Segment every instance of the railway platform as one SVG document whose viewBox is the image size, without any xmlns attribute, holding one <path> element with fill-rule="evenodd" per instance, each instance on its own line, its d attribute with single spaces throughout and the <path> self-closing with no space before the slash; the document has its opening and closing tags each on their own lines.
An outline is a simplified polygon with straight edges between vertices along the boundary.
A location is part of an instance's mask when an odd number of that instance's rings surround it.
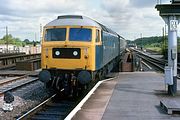
<svg viewBox="0 0 180 120">
<path fill-rule="evenodd" d="M 165 100 L 173 100 L 177 102 L 178 103 L 180 103 L 180 93 L 178 92 L 176 96 L 169 96 L 166 91 L 165 88 L 166 90 L 164 83 L 164 75 L 160 73 L 150 72 L 121 72 L 123 73 L 119 73 L 117 77 L 113 80 L 106 81 L 101 84 L 75 115 L 72 120 L 129 120 L 162 120 L 160 119 L 167 120 L 178 120 L 180 119 L 180 115 L 179 114 L 175 114 L 169 115 L 160 107 L 160 101 Z M 178 85 L 180 85 L 180 83 L 178 80 Z"/>
</svg>

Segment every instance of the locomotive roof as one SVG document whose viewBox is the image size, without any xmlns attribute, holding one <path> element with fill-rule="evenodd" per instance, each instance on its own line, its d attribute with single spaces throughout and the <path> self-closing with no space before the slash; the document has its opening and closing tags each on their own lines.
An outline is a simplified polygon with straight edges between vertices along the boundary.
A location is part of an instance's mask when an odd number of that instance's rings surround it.
<svg viewBox="0 0 180 120">
<path fill-rule="evenodd" d="M 75 15 L 65 15 L 61 16 L 58 16 L 58 18 L 50 22 L 46 25 L 44 26 L 64 26 L 68 25 L 73 26 L 94 26 L 100 28 L 104 31 L 117 35 L 118 35 L 118 34 L 105 26 L 98 22 L 90 18 L 85 16 Z"/>
<path fill-rule="evenodd" d="M 87 16 L 72 15 L 66 15 L 62 16 L 58 16 L 58 18 L 52 21 L 45 26 L 64 26 L 68 25 L 73 26 L 93 26 L 102 28 L 101 27 L 96 21 L 95 21 L 90 18 L 86 17 Z"/>
</svg>

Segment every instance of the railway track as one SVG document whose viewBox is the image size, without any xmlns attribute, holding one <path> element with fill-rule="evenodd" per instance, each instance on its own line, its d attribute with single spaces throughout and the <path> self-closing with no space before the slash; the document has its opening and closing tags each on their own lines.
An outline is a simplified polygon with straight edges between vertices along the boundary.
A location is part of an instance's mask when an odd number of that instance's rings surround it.
<svg viewBox="0 0 180 120">
<path fill-rule="evenodd" d="M 50 120 L 63 120 L 68 114 L 76 105 L 77 104 L 76 100 L 62 100 L 58 101 L 56 97 L 59 97 L 57 96 L 59 95 L 55 94 L 53 95 L 49 98 L 40 104 L 23 115 L 16 120 L 39 120 L 43 119 Z"/>
<path fill-rule="evenodd" d="M 0 82 L 0 86 L 4 85 L 5 84 L 6 84 L 19 80 L 27 77 L 27 75 L 22 75 L 24 76 L 12 77 L 6 77 L 2 78 Z"/>
<path fill-rule="evenodd" d="M 137 54 L 138 57 L 143 59 L 146 63 L 150 64 L 157 68 L 159 69 L 157 70 L 164 71 L 164 69 L 165 63 L 159 61 L 154 59 L 148 58 L 148 57 L 143 55 Z"/>
<path fill-rule="evenodd" d="M 64 120 L 67 116 L 76 106 L 83 98 L 85 95 L 85 93 L 82 93 L 84 94 L 77 98 L 70 98 L 59 96 L 59 94 L 55 94 L 53 95 L 49 98 L 43 102 L 27 112 L 21 116 L 16 119 L 19 120 Z"/>
<path fill-rule="evenodd" d="M 167 60 L 160 59 L 151 57 L 149 55 L 137 50 L 133 49 L 130 49 L 134 51 L 135 51 L 137 56 L 142 59 L 147 63 L 155 67 L 159 70 L 164 72 L 164 69 L 167 64 L 168 66 L 168 64 Z M 177 67 L 178 74 L 180 74 L 180 62 L 179 64 L 178 62 Z M 180 76 L 176 76 L 178 77 L 179 80 L 180 78 Z"/>
<path fill-rule="evenodd" d="M 138 50 L 132 49 L 131 50 L 135 51 L 137 56 L 146 62 L 154 66 L 160 70 L 160 71 L 164 71 L 164 68 L 167 63 L 165 60 L 160 60 L 156 58 L 150 57 L 149 55 L 142 52 Z"/>
<path fill-rule="evenodd" d="M 16 119 L 19 120 L 65 120 L 63 119 L 68 120 L 73 117 L 73 116 L 82 106 L 85 102 L 102 82 L 105 81 L 113 79 L 114 78 L 108 78 L 108 79 L 101 81 L 99 81 L 96 85 L 92 86 L 92 89 L 90 89 L 87 91 L 81 94 L 81 96 L 77 98 L 65 98 L 61 98 L 62 96 L 59 96 L 56 94 L 53 95 L 49 98 L 26 113 L 18 118 Z"/>
<path fill-rule="evenodd" d="M 12 79 L 12 77 L 5 79 L 1 80 L 0 83 L 0 96 L 1 96 L 6 92 L 10 91 L 11 92 L 17 89 L 32 83 L 36 82 L 38 79 L 39 78 L 27 77 L 27 75 L 23 75 L 25 76 L 13 77 Z"/>
</svg>

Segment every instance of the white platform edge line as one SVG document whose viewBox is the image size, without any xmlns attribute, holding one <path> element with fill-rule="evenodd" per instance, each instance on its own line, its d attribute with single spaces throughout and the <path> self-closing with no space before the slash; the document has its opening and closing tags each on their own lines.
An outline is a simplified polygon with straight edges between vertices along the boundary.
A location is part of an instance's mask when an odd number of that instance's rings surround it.
<svg viewBox="0 0 180 120">
<path fill-rule="evenodd" d="M 110 79 L 103 80 L 98 82 L 91 90 L 83 99 L 76 107 L 72 110 L 64 120 L 71 120 L 73 117 L 81 108 L 88 99 L 94 92 L 98 87 L 100 84 L 106 81 L 108 81 L 116 78 L 108 78 Z"/>
</svg>

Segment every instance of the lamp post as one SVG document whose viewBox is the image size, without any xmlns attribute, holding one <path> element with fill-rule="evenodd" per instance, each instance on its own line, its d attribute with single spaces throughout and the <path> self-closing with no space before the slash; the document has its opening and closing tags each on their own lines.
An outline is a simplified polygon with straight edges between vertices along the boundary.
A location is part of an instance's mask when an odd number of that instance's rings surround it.
<svg viewBox="0 0 180 120">
<path fill-rule="evenodd" d="M 8 43 L 9 45 L 8 36 L 8 27 L 6 25 L 6 42 L 7 54 L 8 52 Z"/>
<path fill-rule="evenodd" d="M 140 34 L 141 44 L 141 50 L 143 50 L 143 44 L 142 33 Z"/>
</svg>

